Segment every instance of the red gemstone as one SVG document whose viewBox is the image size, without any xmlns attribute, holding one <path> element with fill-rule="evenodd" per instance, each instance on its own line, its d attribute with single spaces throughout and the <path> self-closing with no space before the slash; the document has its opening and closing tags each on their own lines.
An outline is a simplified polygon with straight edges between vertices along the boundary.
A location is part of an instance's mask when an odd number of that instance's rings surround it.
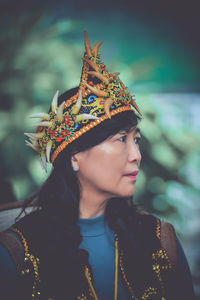
<svg viewBox="0 0 200 300">
<path fill-rule="evenodd" d="M 56 141 L 59 142 L 63 140 L 63 137 L 60 137 L 56 138 Z"/>
</svg>

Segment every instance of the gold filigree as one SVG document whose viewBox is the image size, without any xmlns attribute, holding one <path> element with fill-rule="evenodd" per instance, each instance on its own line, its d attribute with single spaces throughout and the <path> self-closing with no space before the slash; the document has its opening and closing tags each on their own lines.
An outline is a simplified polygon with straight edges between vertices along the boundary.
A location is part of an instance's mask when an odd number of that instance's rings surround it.
<svg viewBox="0 0 200 300">
<path fill-rule="evenodd" d="M 77 300 L 87 300 L 87 298 L 84 294 L 83 292 L 80 297 L 79 295 L 77 298 Z"/>
<path fill-rule="evenodd" d="M 150 286 L 149 288 L 148 286 L 147 290 L 146 288 L 141 298 L 142 300 L 146 300 L 150 298 L 149 297 L 153 295 L 157 295 L 159 294 L 158 289 Z"/>
<path fill-rule="evenodd" d="M 162 249 L 159 249 L 155 252 L 152 255 L 152 260 L 153 262 L 152 267 L 155 274 L 161 287 L 162 293 L 165 294 L 165 289 L 162 277 L 162 272 L 164 272 L 170 270 L 172 267 L 171 262 L 170 264 L 169 258 L 165 250 L 161 248 Z"/>
<path fill-rule="evenodd" d="M 39 269 L 39 265 L 40 263 L 39 258 L 36 257 L 30 253 L 27 241 L 22 232 L 18 229 L 14 227 L 12 227 L 11 230 L 17 233 L 20 237 L 24 247 L 25 255 L 24 261 L 26 265 L 29 261 L 30 262 L 33 268 L 33 273 L 34 279 L 32 289 L 32 300 L 35 300 L 40 298 L 40 292 L 38 288 L 39 283 L 40 285 Z M 26 268 L 21 271 L 22 276 L 23 275 L 30 274 L 30 269 L 28 268 Z"/>
<path fill-rule="evenodd" d="M 159 219 L 157 217 L 156 219 L 156 223 L 157 221 L 156 228 L 156 235 L 159 240 L 161 239 L 161 223 Z"/>
</svg>

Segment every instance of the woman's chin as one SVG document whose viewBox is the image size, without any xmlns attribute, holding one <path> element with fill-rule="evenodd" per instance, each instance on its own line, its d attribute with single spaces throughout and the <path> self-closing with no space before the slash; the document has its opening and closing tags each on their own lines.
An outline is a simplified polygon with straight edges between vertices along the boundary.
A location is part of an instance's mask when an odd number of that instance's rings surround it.
<svg viewBox="0 0 200 300">
<path fill-rule="evenodd" d="M 118 194 L 118 197 L 129 197 L 133 196 L 135 188 L 134 190 L 134 187 L 127 189 L 122 191 L 122 192 Z"/>
</svg>

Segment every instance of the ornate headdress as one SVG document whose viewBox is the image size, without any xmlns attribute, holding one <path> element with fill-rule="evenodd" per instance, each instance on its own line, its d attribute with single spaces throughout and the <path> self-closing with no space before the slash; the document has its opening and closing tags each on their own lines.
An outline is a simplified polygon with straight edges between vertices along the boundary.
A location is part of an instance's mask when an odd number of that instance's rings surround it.
<svg viewBox="0 0 200 300">
<path fill-rule="evenodd" d="M 128 93 L 127 88 L 122 82 L 119 77 L 119 73 L 114 73 L 112 74 L 108 72 L 104 63 L 100 60 L 100 56 L 98 53 L 101 42 L 96 43 L 92 49 L 91 47 L 85 30 L 84 34 L 85 46 L 86 51 L 83 58 L 83 68 L 78 92 L 70 98 L 67 99 L 58 106 L 58 90 L 55 94 L 51 105 L 51 109 L 49 113 L 40 113 L 29 116 L 35 118 L 42 118 L 38 125 L 36 133 L 25 133 L 25 135 L 29 137 L 30 141 L 26 141 L 26 144 L 40 154 L 42 167 L 46 170 L 46 163 L 51 162 L 53 163 L 61 151 L 68 145 L 85 133 L 105 120 L 121 112 L 131 110 L 135 112 L 135 110 L 141 115 L 140 111 L 131 95 Z"/>
</svg>

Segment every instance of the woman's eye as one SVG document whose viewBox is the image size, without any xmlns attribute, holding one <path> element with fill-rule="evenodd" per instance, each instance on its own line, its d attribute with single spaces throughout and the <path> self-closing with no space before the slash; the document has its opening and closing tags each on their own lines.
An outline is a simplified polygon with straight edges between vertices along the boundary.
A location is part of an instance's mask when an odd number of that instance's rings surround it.
<svg viewBox="0 0 200 300">
<path fill-rule="evenodd" d="M 135 144 L 137 144 L 138 145 L 140 141 L 140 137 L 135 137 L 134 140 Z"/>
<path fill-rule="evenodd" d="M 125 136 L 120 136 L 122 137 L 118 138 L 119 141 L 124 142 L 125 142 L 126 138 L 126 135 L 123 135 Z"/>
</svg>

